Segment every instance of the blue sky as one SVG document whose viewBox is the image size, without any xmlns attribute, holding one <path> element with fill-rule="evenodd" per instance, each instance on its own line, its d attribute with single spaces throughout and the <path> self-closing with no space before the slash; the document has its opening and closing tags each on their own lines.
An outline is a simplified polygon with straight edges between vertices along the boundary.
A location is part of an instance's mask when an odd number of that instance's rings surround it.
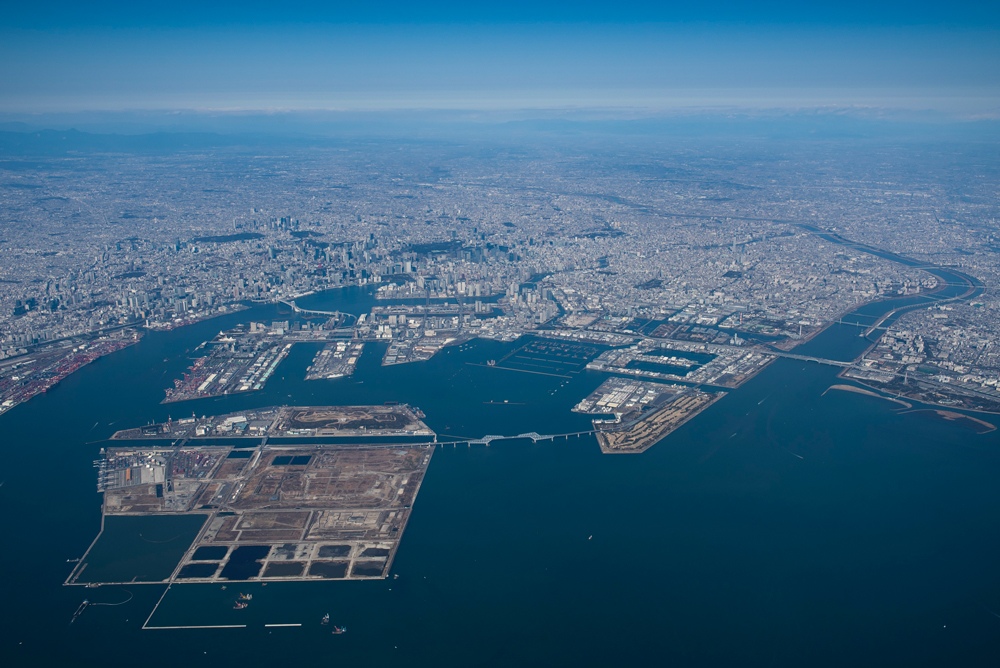
<svg viewBox="0 0 1000 668">
<path fill-rule="evenodd" d="M 611 2 L 398 3 L 182 2 L 26 3 L 6 8 L 0 28 L 0 112 L 154 109 L 482 109 L 601 109 L 633 114 L 699 109 L 791 109 L 840 107 L 931 112 L 959 118 L 1000 117 L 1000 3 L 800 3 L 645 3 Z"/>
</svg>

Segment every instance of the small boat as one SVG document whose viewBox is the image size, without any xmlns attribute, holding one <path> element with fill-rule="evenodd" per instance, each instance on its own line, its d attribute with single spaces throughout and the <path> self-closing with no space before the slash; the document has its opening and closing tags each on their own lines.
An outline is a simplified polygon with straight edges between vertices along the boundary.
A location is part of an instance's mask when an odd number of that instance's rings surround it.
<svg viewBox="0 0 1000 668">
<path fill-rule="evenodd" d="M 332 633 L 333 634 L 342 634 L 346 632 L 346 626 L 334 626 Z"/>
<path fill-rule="evenodd" d="M 89 604 L 89 600 L 84 600 L 73 615 L 70 621 L 70 625 L 79 617 Z"/>
<path fill-rule="evenodd" d="M 329 623 L 330 617 L 329 613 L 326 613 L 321 620 L 321 624 L 323 625 L 327 625 Z"/>
<path fill-rule="evenodd" d="M 252 595 L 240 593 L 239 596 L 239 600 L 246 601 L 252 600 Z"/>
<path fill-rule="evenodd" d="M 239 610 L 248 607 L 248 603 L 244 602 L 241 602 L 237 601 L 234 606 L 233 609 Z"/>
</svg>

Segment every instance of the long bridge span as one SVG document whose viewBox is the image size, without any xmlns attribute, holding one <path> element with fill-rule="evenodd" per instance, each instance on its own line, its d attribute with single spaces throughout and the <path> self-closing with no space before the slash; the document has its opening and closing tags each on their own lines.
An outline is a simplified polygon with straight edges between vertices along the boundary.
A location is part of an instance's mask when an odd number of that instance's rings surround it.
<svg viewBox="0 0 1000 668">
<path fill-rule="evenodd" d="M 339 311 L 329 311 L 314 309 L 308 309 L 297 306 L 295 301 L 278 300 L 278 302 L 290 307 L 295 313 L 299 313 L 321 315 L 332 317 L 344 317 L 346 323 L 349 318 L 357 320 L 357 316 L 353 314 Z"/>
<path fill-rule="evenodd" d="M 596 429 L 576 432 L 564 433 L 549 435 L 543 435 L 536 432 L 531 432 L 508 436 L 500 435 L 487 435 L 474 439 L 462 439 L 451 441 L 441 441 L 437 443 L 440 445 L 457 445 L 461 444 L 472 445 L 489 445 L 494 441 L 529 439 L 534 443 L 541 441 L 553 441 L 559 438 L 567 439 L 572 436 L 578 437 L 597 433 Z"/>
<path fill-rule="evenodd" d="M 763 354 L 802 361 L 811 362 L 845 368 L 857 366 L 854 362 L 848 362 L 817 357 L 794 354 L 767 349 L 761 351 Z"/>
</svg>

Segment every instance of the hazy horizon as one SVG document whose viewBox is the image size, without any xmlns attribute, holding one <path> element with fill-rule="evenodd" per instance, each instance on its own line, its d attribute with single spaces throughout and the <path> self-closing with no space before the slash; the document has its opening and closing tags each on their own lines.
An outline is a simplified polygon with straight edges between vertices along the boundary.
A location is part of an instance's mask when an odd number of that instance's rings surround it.
<svg viewBox="0 0 1000 668">
<path fill-rule="evenodd" d="M 536 115 L 594 113 L 616 119 L 672 114 L 833 110 L 962 121 L 1000 118 L 1000 34 L 997 10 L 984 3 L 959 3 L 943 8 L 919 5 L 857 3 L 817 9 L 773 3 L 751 8 L 725 3 L 709 10 L 635 5 L 560 4 L 463 7 L 442 3 L 416 8 L 386 2 L 373 7 L 243 6 L 152 5 L 139 8 L 113 4 L 85 10 L 61 2 L 8 11 L 0 36 L 0 112 L 15 114 L 145 111 L 371 111 L 440 110 L 489 113 L 534 111 Z"/>
</svg>

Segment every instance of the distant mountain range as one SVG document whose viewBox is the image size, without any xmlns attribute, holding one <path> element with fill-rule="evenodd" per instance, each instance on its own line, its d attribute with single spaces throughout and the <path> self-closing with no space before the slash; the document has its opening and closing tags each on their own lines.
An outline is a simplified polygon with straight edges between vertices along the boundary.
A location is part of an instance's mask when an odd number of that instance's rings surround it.
<svg viewBox="0 0 1000 668">
<path fill-rule="evenodd" d="M 412 113 L 318 113 L 295 112 L 284 114 L 187 115 L 179 125 L 145 132 L 153 123 L 131 123 L 114 114 L 100 122 L 92 115 L 79 119 L 84 126 L 120 127 L 121 131 L 105 132 L 82 131 L 73 127 L 57 129 L 36 126 L 20 121 L 0 122 L 0 155 L 57 155 L 77 153 L 169 153 L 224 148 L 335 146 L 360 140 L 396 139 L 436 141 L 454 139 L 522 140 L 533 135 L 552 138 L 580 136 L 634 136 L 667 138 L 822 139 L 927 139 L 975 141 L 1000 139 L 1000 121 L 937 122 L 922 120 L 889 120 L 844 113 L 796 113 L 761 116 L 716 113 L 684 116 L 662 116 L 632 119 L 600 119 L 530 118 L 476 122 L 463 113 L 445 114 Z"/>
</svg>

